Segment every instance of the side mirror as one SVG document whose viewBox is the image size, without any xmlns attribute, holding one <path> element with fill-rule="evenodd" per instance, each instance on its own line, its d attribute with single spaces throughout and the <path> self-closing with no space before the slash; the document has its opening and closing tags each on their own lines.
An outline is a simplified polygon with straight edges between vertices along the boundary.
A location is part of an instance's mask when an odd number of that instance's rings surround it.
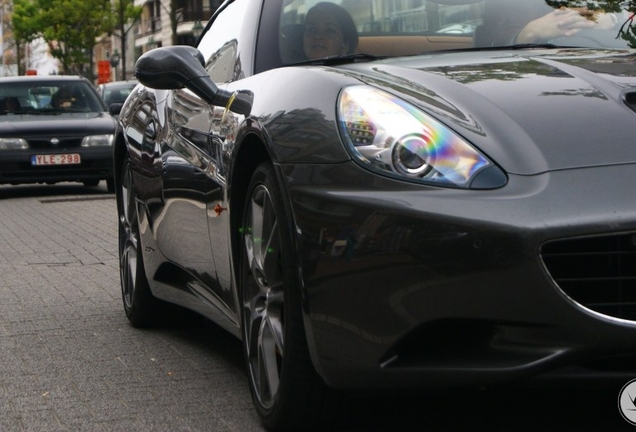
<svg viewBox="0 0 636 432">
<path fill-rule="evenodd" d="M 110 105 L 108 110 L 111 115 L 115 116 L 119 115 L 122 109 L 123 105 L 123 103 L 114 103 Z"/>
<path fill-rule="evenodd" d="M 229 110 L 246 116 L 251 112 L 252 98 L 250 94 L 240 92 L 235 94 L 221 90 L 217 87 L 204 67 L 205 62 L 201 53 L 194 47 L 183 45 L 177 45 L 153 49 L 143 54 L 137 61 L 135 67 L 135 75 L 142 84 L 150 88 L 168 90 L 187 88 L 208 103 L 217 106 L 225 106 L 230 102 Z"/>
</svg>

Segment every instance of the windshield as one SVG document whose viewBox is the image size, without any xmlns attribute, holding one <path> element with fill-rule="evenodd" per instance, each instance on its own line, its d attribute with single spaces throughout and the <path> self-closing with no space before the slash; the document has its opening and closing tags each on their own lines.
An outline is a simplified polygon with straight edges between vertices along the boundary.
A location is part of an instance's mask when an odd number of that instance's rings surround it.
<svg viewBox="0 0 636 432">
<path fill-rule="evenodd" d="M 359 54 L 384 57 L 415 55 L 432 51 L 463 49 L 487 49 L 512 46 L 545 46 L 599 48 L 628 48 L 636 46 L 636 41 L 631 24 L 634 15 L 626 9 L 629 2 L 615 0 L 601 1 L 508 0 L 369 0 L 365 1 L 353 0 L 327 1 L 293 0 L 285 2 L 280 19 L 280 53 L 282 62 L 288 64 L 302 61 Z"/>
<path fill-rule="evenodd" d="M 54 114 L 80 112 L 101 112 L 105 111 L 104 107 L 97 94 L 88 83 L 81 81 L 39 81 L 27 80 L 7 83 L 0 86 L 0 116 L 7 116 L 21 114 Z"/>
<path fill-rule="evenodd" d="M 132 83 L 120 84 L 104 85 L 101 89 L 101 95 L 107 106 L 109 106 L 114 103 L 124 103 L 129 95 L 132 91 L 136 85 L 136 82 L 130 82 Z"/>
</svg>

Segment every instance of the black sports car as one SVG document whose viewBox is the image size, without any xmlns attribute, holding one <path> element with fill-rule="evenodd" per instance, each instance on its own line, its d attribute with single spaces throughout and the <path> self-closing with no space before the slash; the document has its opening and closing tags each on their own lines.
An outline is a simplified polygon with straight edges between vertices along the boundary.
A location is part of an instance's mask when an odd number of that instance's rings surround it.
<svg viewBox="0 0 636 432">
<path fill-rule="evenodd" d="M 576 2 L 577 8 L 536 0 L 426 0 L 418 2 L 370 1 L 227 0 L 211 19 L 196 48 L 177 46 L 154 49 L 137 59 L 136 74 L 141 83 L 123 106 L 114 150 L 124 311 L 134 326 L 148 325 L 161 318 L 166 302 L 182 305 L 210 318 L 243 341 L 250 386 L 257 411 L 268 428 L 299 430 L 326 420 L 332 390 L 398 389 L 511 382 L 532 377 L 592 375 L 591 371 L 636 374 L 636 134 L 636 59 L 631 11 L 613 7 L 617 2 Z"/>
<path fill-rule="evenodd" d="M 114 191 L 113 170 L 113 142 L 116 123 L 90 81 L 79 76 L 21 76 L 0 78 L 0 184 L 80 182 L 88 186 L 95 186 L 102 180 L 106 180 L 109 191 Z"/>
</svg>

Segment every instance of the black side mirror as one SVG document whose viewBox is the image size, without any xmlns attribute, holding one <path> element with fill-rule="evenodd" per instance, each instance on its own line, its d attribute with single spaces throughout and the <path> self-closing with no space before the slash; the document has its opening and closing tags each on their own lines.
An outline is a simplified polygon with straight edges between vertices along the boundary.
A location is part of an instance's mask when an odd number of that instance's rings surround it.
<svg viewBox="0 0 636 432">
<path fill-rule="evenodd" d="M 252 95 L 245 93 L 231 93 L 219 89 L 204 68 L 205 61 L 201 53 L 194 47 L 183 45 L 172 46 L 157 48 L 144 53 L 137 61 L 135 67 L 135 75 L 142 84 L 150 88 L 168 90 L 187 88 L 208 103 L 217 106 L 226 106 L 230 102 L 229 110 L 244 115 L 250 114 L 252 103 Z"/>
<path fill-rule="evenodd" d="M 111 115 L 115 116 L 119 115 L 122 109 L 123 105 L 123 103 L 114 103 L 110 105 L 108 110 Z"/>
</svg>

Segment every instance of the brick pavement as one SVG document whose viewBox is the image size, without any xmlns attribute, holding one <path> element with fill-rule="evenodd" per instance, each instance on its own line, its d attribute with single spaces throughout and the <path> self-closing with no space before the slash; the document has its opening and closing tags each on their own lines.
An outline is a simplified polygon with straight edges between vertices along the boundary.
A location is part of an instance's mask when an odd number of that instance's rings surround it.
<svg viewBox="0 0 636 432">
<path fill-rule="evenodd" d="M 96 190 L 64 185 L 43 187 L 22 186 L 18 188 L 0 187 L 0 431 L 178 431 L 262 431 L 252 406 L 242 363 L 239 342 L 214 325 L 189 314 L 152 331 L 131 328 L 124 315 L 120 296 L 116 238 L 117 226 L 114 196 L 106 193 L 104 185 Z"/>
</svg>

